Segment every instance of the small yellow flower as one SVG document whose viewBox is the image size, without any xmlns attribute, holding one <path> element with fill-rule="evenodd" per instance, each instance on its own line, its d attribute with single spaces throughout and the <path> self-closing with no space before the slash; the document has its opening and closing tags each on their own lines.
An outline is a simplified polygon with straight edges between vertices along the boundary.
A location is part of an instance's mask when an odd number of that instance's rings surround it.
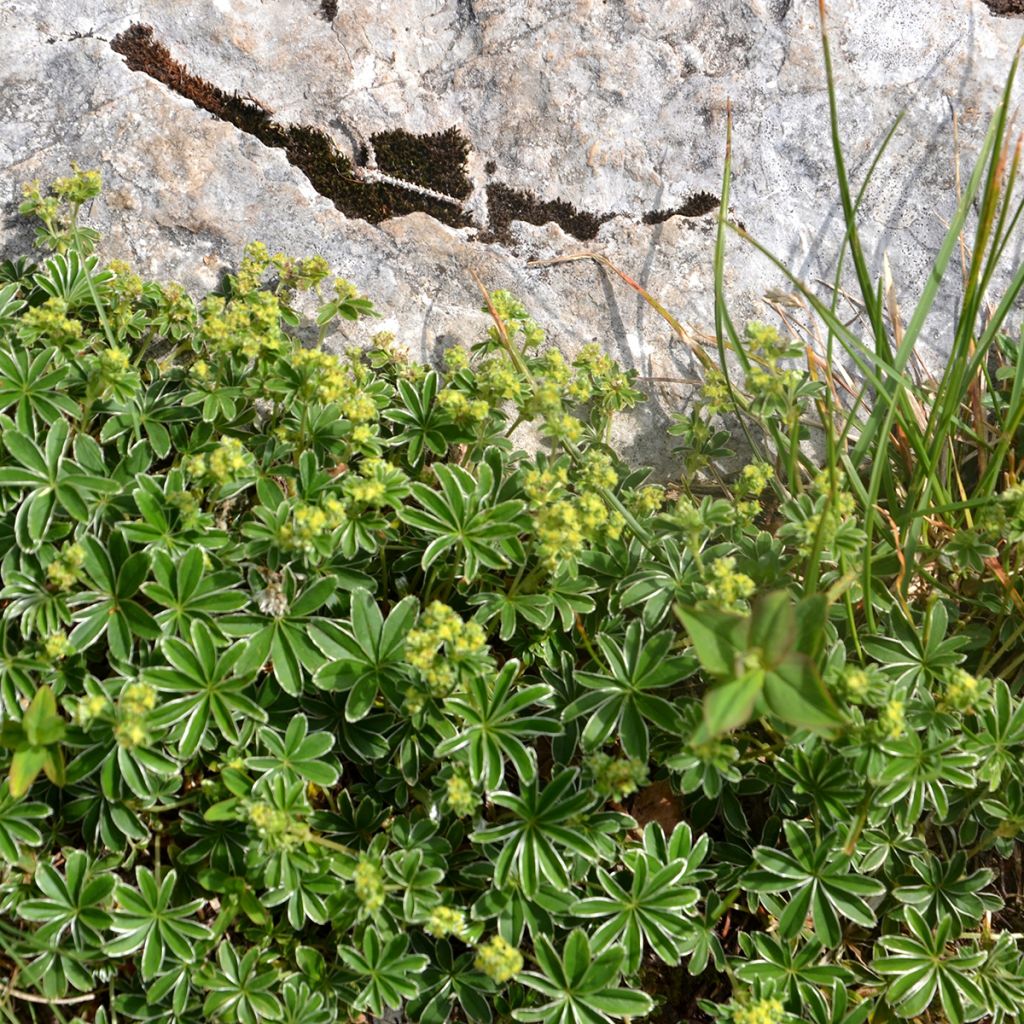
<svg viewBox="0 0 1024 1024">
<path fill-rule="evenodd" d="M 732 1017 L 733 1024 L 778 1024 L 785 1019 L 784 1005 L 778 998 L 765 998 L 734 1010 Z"/>
<path fill-rule="evenodd" d="M 879 716 L 879 723 L 886 738 L 893 739 L 898 739 L 904 734 L 906 726 L 905 719 L 905 706 L 903 700 L 891 699 L 882 710 Z"/>
<path fill-rule="evenodd" d="M 425 929 L 428 933 L 439 938 L 444 938 L 451 935 L 461 938 L 465 933 L 466 929 L 465 915 L 460 911 L 444 906 L 433 909 Z"/>
<path fill-rule="evenodd" d="M 497 934 L 488 942 L 478 947 L 474 963 L 475 967 L 494 981 L 499 984 L 509 981 L 521 971 L 523 966 L 523 958 L 517 949 Z"/>
</svg>

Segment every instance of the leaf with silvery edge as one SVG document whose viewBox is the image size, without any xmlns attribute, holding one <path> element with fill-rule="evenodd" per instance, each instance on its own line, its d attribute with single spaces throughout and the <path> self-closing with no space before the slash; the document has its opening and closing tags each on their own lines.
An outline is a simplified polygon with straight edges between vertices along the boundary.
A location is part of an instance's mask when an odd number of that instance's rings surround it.
<svg viewBox="0 0 1024 1024">
<path fill-rule="evenodd" d="M 112 956 L 123 956 L 141 949 L 140 969 L 143 979 L 148 981 L 160 974 L 165 961 L 190 964 L 197 958 L 197 942 L 211 937 L 211 932 L 194 917 L 205 901 L 198 899 L 176 906 L 171 905 L 177 878 L 176 870 L 171 869 L 160 882 L 149 868 L 141 866 L 136 869 L 136 886 L 119 885 L 115 894 L 119 909 L 113 915 L 112 928 L 120 936 L 106 944 L 106 952 Z"/>
<path fill-rule="evenodd" d="M 434 538 L 425 545 L 420 564 L 425 571 L 451 549 L 455 549 L 456 566 L 468 582 L 474 580 L 481 568 L 502 569 L 508 566 L 513 557 L 521 555 L 521 545 L 517 540 L 518 535 L 527 531 L 530 525 L 525 502 L 519 499 L 495 500 L 495 472 L 486 460 L 477 465 L 477 479 L 461 466 L 438 464 L 432 467 L 440 489 L 421 483 L 413 483 L 409 489 L 420 507 L 403 506 L 398 513 L 402 522 Z"/>
<path fill-rule="evenodd" d="M 550 686 L 540 683 L 517 688 L 513 686 L 521 667 L 519 661 L 511 660 L 504 665 L 495 679 L 490 680 L 481 675 L 473 678 L 466 684 L 466 696 L 448 699 L 444 706 L 463 722 L 456 735 L 442 741 L 434 752 L 438 758 L 465 752 L 472 782 L 492 792 L 500 786 L 504 774 L 506 758 L 514 765 L 521 783 L 531 782 L 536 772 L 534 755 L 523 740 L 539 735 L 558 736 L 563 730 L 557 717 L 549 714 L 521 714 L 529 708 L 545 707 L 554 692 Z"/>
<path fill-rule="evenodd" d="M 487 825 L 473 833 L 470 838 L 475 843 L 502 843 L 494 868 L 494 885 L 504 887 L 514 867 L 518 871 L 523 892 L 528 896 L 535 895 L 543 878 L 564 889 L 569 887 L 568 869 L 562 850 L 568 850 L 588 858 L 595 856 L 594 843 L 570 823 L 594 804 L 596 796 L 588 790 L 573 792 L 578 771 L 564 768 L 542 789 L 536 776 L 516 794 L 502 790 L 491 795 L 491 802 L 512 812 L 512 820 Z"/>
<path fill-rule="evenodd" d="M 404 1001 L 415 997 L 419 993 L 420 983 L 418 977 L 426 968 L 429 962 L 427 956 L 407 953 L 409 940 L 407 935 L 391 936 L 384 941 L 375 929 L 369 927 L 364 933 L 361 950 L 342 945 L 338 947 L 338 954 L 345 966 L 355 974 L 361 987 L 354 1003 L 356 1009 L 367 1010 L 378 1018 L 383 1016 L 386 1008 L 399 1009 Z"/>
<path fill-rule="evenodd" d="M 887 979 L 886 1000 L 898 1016 L 905 1018 L 920 1017 L 937 999 L 950 1024 L 966 1024 L 968 1007 L 985 1005 L 984 993 L 974 976 L 985 961 L 987 955 L 972 946 L 950 947 L 954 920 L 945 917 L 933 932 L 924 917 L 913 908 L 909 906 L 906 910 L 906 923 L 910 934 L 885 936 L 879 940 L 871 964 L 873 970 Z"/>
<path fill-rule="evenodd" d="M 408 680 L 409 672 L 403 656 L 406 636 L 415 623 L 418 606 L 416 597 L 406 597 L 394 605 L 385 619 L 373 595 L 366 588 L 358 587 L 351 591 L 351 606 L 348 621 L 316 621 L 309 626 L 309 639 L 328 660 L 314 673 L 313 682 L 319 689 L 331 691 L 348 691 L 344 716 L 348 722 L 359 721 L 369 713 L 382 686 L 396 692 Z"/>
<path fill-rule="evenodd" d="M 634 621 L 629 624 L 621 643 L 602 633 L 595 638 L 608 668 L 606 672 L 576 671 L 574 680 L 587 690 L 567 707 L 563 713 L 566 721 L 589 715 L 582 733 L 583 749 L 593 750 L 599 747 L 616 731 L 627 755 L 647 760 L 650 745 L 649 722 L 678 736 L 684 732 L 683 721 L 676 707 L 665 698 L 650 692 L 676 684 L 692 672 L 690 659 L 669 654 L 675 638 L 672 631 L 663 631 L 646 638 L 641 622 Z"/>
<path fill-rule="evenodd" d="M 810 914 L 815 933 L 828 948 L 836 948 L 842 940 L 841 917 L 865 928 L 873 928 L 877 917 L 867 900 L 886 894 L 886 886 L 879 880 L 851 871 L 852 858 L 843 852 L 835 835 L 825 842 L 814 842 L 806 827 L 792 821 L 785 821 L 784 828 L 789 851 L 760 846 L 754 850 L 754 867 L 744 877 L 744 883 L 753 893 L 790 893 L 790 899 L 779 919 L 779 935 L 791 940 L 800 934 Z"/>
<path fill-rule="evenodd" d="M 614 1019 L 646 1016 L 654 1007 L 653 1000 L 643 992 L 620 987 L 619 979 L 624 957 L 623 948 L 611 947 L 594 954 L 585 930 L 578 928 L 572 931 L 564 943 L 561 957 L 547 936 L 539 936 L 535 942 L 534 953 L 540 971 L 525 971 L 518 976 L 518 982 L 539 993 L 546 1001 L 541 1006 L 513 1010 L 514 1019 L 532 1024 L 609 1024 Z"/>
</svg>

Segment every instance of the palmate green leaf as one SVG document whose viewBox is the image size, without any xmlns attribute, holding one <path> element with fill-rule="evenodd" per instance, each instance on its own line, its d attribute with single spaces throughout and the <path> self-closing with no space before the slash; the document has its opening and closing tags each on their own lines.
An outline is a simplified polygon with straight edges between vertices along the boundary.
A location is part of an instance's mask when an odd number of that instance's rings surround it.
<svg viewBox="0 0 1024 1024">
<path fill-rule="evenodd" d="M 207 1020 L 214 1019 L 237 1022 L 241 1024 L 257 1024 L 264 1020 L 276 1020 L 282 1011 L 280 1001 L 272 989 L 279 983 L 279 971 L 272 966 L 261 964 L 263 956 L 261 948 L 253 946 L 240 955 L 231 943 L 223 941 L 218 945 L 216 967 L 205 965 L 196 973 L 196 980 L 208 993 L 203 1004 L 203 1015 Z"/>
<path fill-rule="evenodd" d="M 160 882 L 149 868 L 141 866 L 136 869 L 136 886 L 119 885 L 115 895 L 119 909 L 113 915 L 111 928 L 120 935 L 106 944 L 105 949 L 110 956 L 121 957 L 142 949 L 140 968 L 143 979 L 149 981 L 160 974 L 166 960 L 176 963 L 193 963 L 199 955 L 202 941 L 211 937 L 210 929 L 193 918 L 205 901 L 199 899 L 172 907 L 173 893 L 177 883 L 177 873 L 172 868 Z"/>
<path fill-rule="evenodd" d="M 607 635 L 599 634 L 596 639 L 609 672 L 575 672 L 575 681 L 588 690 L 565 709 L 562 716 L 568 721 L 590 714 L 582 734 L 583 749 L 592 750 L 602 745 L 615 731 L 626 753 L 647 761 L 650 738 L 649 724 L 653 723 L 661 730 L 681 737 L 685 730 L 683 720 L 675 706 L 666 699 L 651 692 L 672 686 L 693 673 L 695 666 L 689 658 L 669 655 L 675 636 L 669 631 L 663 631 L 647 638 L 640 622 L 634 620 L 627 628 L 621 645 Z"/>
<path fill-rule="evenodd" d="M 274 729 L 267 727 L 259 728 L 258 734 L 261 745 L 268 750 L 269 756 L 248 757 L 246 762 L 249 767 L 264 774 L 264 779 L 279 773 L 290 779 L 299 778 L 326 789 L 334 785 L 340 774 L 334 759 L 326 756 L 334 745 L 334 736 L 324 732 L 308 733 L 308 722 L 305 715 L 299 714 L 291 719 L 283 737 Z"/>
<path fill-rule="evenodd" d="M 415 483 L 409 488 L 420 508 L 404 507 L 399 510 L 399 518 L 408 525 L 433 538 L 424 549 L 420 564 L 425 571 L 451 549 L 455 549 L 455 572 L 461 569 L 466 581 L 472 581 L 482 568 L 498 569 L 508 566 L 514 555 L 522 557 L 522 548 L 516 538 L 530 527 L 525 504 L 521 499 L 495 500 L 495 474 L 488 462 L 484 461 L 478 465 L 476 478 L 461 466 L 438 464 L 433 469 L 441 489 L 437 490 L 422 483 Z"/>
<path fill-rule="evenodd" d="M 384 1016 L 386 1009 L 399 1009 L 404 1000 L 412 999 L 418 994 L 420 985 L 418 976 L 427 968 L 428 958 L 424 955 L 407 953 L 409 940 L 407 935 L 393 936 L 384 941 L 372 927 L 365 931 L 360 949 L 343 945 L 338 947 L 338 955 L 346 967 L 356 976 L 359 989 L 354 1005 L 356 1009 L 367 1010 L 378 1018 Z"/>
<path fill-rule="evenodd" d="M 148 554 L 142 551 L 130 554 L 122 538 L 114 533 L 106 547 L 95 537 L 86 537 L 81 542 L 85 552 L 84 569 L 91 588 L 74 595 L 69 601 L 76 625 L 68 639 L 77 650 L 85 650 L 104 636 L 113 656 L 128 659 L 136 638 L 150 640 L 160 637 L 161 629 L 154 617 L 135 597 L 149 572 L 150 562 Z"/>
<path fill-rule="evenodd" d="M 241 613 L 219 617 L 216 624 L 225 635 L 246 639 L 238 665 L 239 673 L 256 673 L 270 661 L 275 679 L 289 695 L 296 696 L 302 691 L 306 677 L 313 675 L 326 659 L 310 638 L 311 627 L 319 624 L 315 614 L 332 598 L 339 588 L 339 579 L 333 575 L 320 577 L 300 590 L 292 573 L 285 573 L 282 594 L 284 609 L 274 613 Z"/>
<path fill-rule="evenodd" d="M 13 406 L 18 431 L 23 435 L 32 435 L 37 419 L 52 426 L 63 414 L 76 419 L 80 414 L 80 405 L 62 391 L 61 386 L 68 373 L 67 368 L 62 366 L 49 369 L 57 352 L 53 347 L 34 352 L 26 349 L 14 350 L 0 350 L 0 410 L 6 411 Z M 0 298 L 4 292 L 0 288 Z"/>
<path fill-rule="evenodd" d="M 789 852 L 759 846 L 754 851 L 755 867 L 744 876 L 744 883 L 752 892 L 767 893 L 790 892 L 790 900 L 779 919 L 779 933 L 782 938 L 793 939 L 801 932 L 809 915 L 813 918 L 815 934 L 827 948 L 835 948 L 842 939 L 841 917 L 867 928 L 872 928 L 877 920 L 868 900 L 886 894 L 886 885 L 879 880 L 851 871 L 852 857 L 841 850 L 839 839 L 834 835 L 824 842 L 814 844 L 806 828 L 794 821 L 786 820 L 784 827 Z"/>
<path fill-rule="evenodd" d="M 204 555 L 201 549 L 193 547 L 177 563 L 167 552 L 159 551 L 153 555 L 151 569 L 156 582 L 145 582 L 140 587 L 145 596 L 163 609 L 154 616 L 161 630 L 187 638 L 193 621 L 200 620 L 215 629 L 215 615 L 240 611 L 248 602 L 247 595 L 239 587 L 241 580 L 236 572 L 226 571 L 205 574 Z"/>
<path fill-rule="evenodd" d="M 464 755 L 468 767 L 471 781 L 491 792 L 498 789 L 503 779 L 507 760 L 512 762 L 521 784 L 532 781 L 536 772 L 534 756 L 524 740 L 541 735 L 556 736 L 563 730 L 557 717 L 545 713 L 554 690 L 549 686 L 539 683 L 515 689 L 514 685 L 521 667 L 519 661 L 511 660 L 504 665 L 493 680 L 478 675 L 468 682 L 466 696 L 447 700 L 445 706 L 462 724 L 456 734 L 442 741 L 435 750 L 435 756 Z M 523 714 L 531 707 L 542 713 Z"/>
<path fill-rule="evenodd" d="M 159 646 L 169 666 L 148 668 L 144 677 L 161 691 L 182 695 L 163 704 L 151 714 L 156 724 L 177 726 L 172 734 L 177 740 L 177 755 L 184 760 L 190 759 L 213 729 L 230 742 L 238 742 L 240 720 L 246 719 L 261 723 L 266 722 L 267 714 L 249 692 L 255 672 L 240 672 L 238 666 L 246 650 L 245 643 L 236 643 L 220 652 L 210 629 L 201 620 L 192 623 L 189 643 L 170 637 L 162 638 Z"/>
<path fill-rule="evenodd" d="M 34 878 L 36 891 L 42 895 L 21 901 L 17 908 L 19 916 L 40 925 L 36 935 L 44 941 L 55 942 L 66 932 L 78 946 L 101 946 L 102 934 L 112 921 L 107 907 L 116 882 L 114 874 L 100 868 L 96 861 L 80 850 L 68 850 L 62 872 L 44 860 L 37 865 Z"/>
<path fill-rule="evenodd" d="M 854 976 L 850 970 L 838 964 L 828 962 L 823 944 L 815 937 L 805 942 L 799 940 L 787 941 L 765 933 L 741 933 L 741 947 L 747 959 L 736 968 L 737 977 L 749 984 L 773 985 L 785 999 L 788 1007 L 798 1012 L 809 1010 L 819 1018 L 828 1014 L 827 1003 L 821 995 L 821 988 L 836 985 L 848 986 Z"/>
<path fill-rule="evenodd" d="M 385 418 L 401 426 L 402 430 L 391 438 L 390 443 L 402 451 L 408 464 L 415 467 L 420 463 L 426 449 L 438 456 L 443 456 L 459 434 L 447 414 L 435 401 L 439 388 L 440 379 L 436 371 L 430 370 L 418 385 L 403 379 L 398 380 L 396 389 L 403 406 L 387 408 L 383 414 Z"/>
<path fill-rule="evenodd" d="M 577 927 L 566 939 L 561 957 L 547 936 L 538 937 L 535 947 L 535 954 L 540 971 L 528 971 L 519 975 L 519 982 L 540 993 L 543 1001 L 540 1006 L 513 1010 L 513 1019 L 541 1024 L 606 1024 L 616 1018 L 644 1017 L 654 1008 L 653 1000 L 643 992 L 618 986 L 623 950 L 612 947 L 594 955 L 585 931 Z"/>
<path fill-rule="evenodd" d="M 628 882 L 615 878 L 602 868 L 597 868 L 597 878 L 604 895 L 581 899 L 572 906 L 573 916 L 604 921 L 590 937 L 594 950 L 601 951 L 610 947 L 621 947 L 624 952 L 624 973 L 634 975 L 639 968 L 644 949 L 648 947 L 666 964 L 673 965 L 678 961 L 681 949 L 689 935 L 687 918 L 701 896 L 697 887 L 680 884 L 689 867 L 685 860 L 675 860 L 661 867 L 653 858 L 642 855 L 630 857 L 631 878 Z"/>
<path fill-rule="evenodd" d="M 309 627 L 309 638 L 327 660 L 314 675 L 314 684 L 321 689 L 347 691 L 345 716 L 348 721 L 359 721 L 369 713 L 382 687 L 390 689 L 394 695 L 399 684 L 409 678 L 409 671 L 403 658 L 405 637 L 416 622 L 418 600 L 410 596 L 396 603 L 385 620 L 372 594 L 365 588 L 357 587 L 352 592 L 349 622 L 317 622 Z"/>
<path fill-rule="evenodd" d="M 525 895 L 532 896 L 539 890 L 542 878 L 564 888 L 568 886 L 569 880 L 564 850 L 592 858 L 595 853 L 594 843 L 582 831 L 569 826 L 571 821 L 582 816 L 595 802 L 595 795 L 586 791 L 572 792 L 578 775 L 575 769 L 566 769 L 558 773 L 543 790 L 536 776 L 523 787 L 519 795 L 506 791 L 491 793 L 491 802 L 512 812 L 512 820 L 479 828 L 470 837 L 473 842 L 485 844 L 502 843 L 494 867 L 494 883 L 499 886 L 504 885 L 515 868 Z"/>
<path fill-rule="evenodd" d="M 939 1006 L 951 1024 L 965 1024 L 968 1008 L 985 1005 L 984 993 L 976 978 L 977 969 L 984 963 L 986 956 L 971 945 L 956 947 L 948 946 L 952 935 L 952 919 L 944 919 L 933 932 L 922 915 L 909 906 L 906 911 L 906 922 L 910 935 L 886 936 L 879 940 L 871 963 L 872 969 L 889 981 L 884 997 L 899 1017 L 907 1018 L 918 1017 L 934 1004 Z"/>
</svg>

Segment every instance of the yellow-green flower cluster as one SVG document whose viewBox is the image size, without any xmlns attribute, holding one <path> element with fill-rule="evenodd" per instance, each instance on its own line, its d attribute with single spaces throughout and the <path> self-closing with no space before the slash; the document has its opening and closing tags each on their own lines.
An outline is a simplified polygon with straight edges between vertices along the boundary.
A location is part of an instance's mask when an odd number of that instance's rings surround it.
<svg viewBox="0 0 1024 1024">
<path fill-rule="evenodd" d="M 640 517 L 650 517 L 661 511 L 665 501 L 665 489 L 657 485 L 648 485 L 636 491 L 629 495 L 629 507 L 634 514 Z"/>
<path fill-rule="evenodd" d="M 756 462 L 743 467 L 734 487 L 734 508 L 738 520 L 751 521 L 761 510 L 759 498 L 773 478 L 774 472 L 769 464 L 762 462 Z"/>
<path fill-rule="evenodd" d="M 478 947 L 474 961 L 474 966 L 496 983 L 502 984 L 512 979 L 523 969 L 523 958 L 517 949 L 499 935 L 495 935 L 492 939 Z"/>
<path fill-rule="evenodd" d="M 54 662 L 61 661 L 71 652 L 72 648 L 69 640 L 67 636 L 64 632 L 58 631 L 48 635 L 44 641 L 43 646 L 43 652 L 48 661 Z"/>
<path fill-rule="evenodd" d="M 56 179 L 50 188 L 53 194 L 75 205 L 80 205 L 99 195 L 102 190 L 102 177 L 100 171 L 90 170 L 82 170 L 73 161 L 71 165 L 74 173 L 70 176 Z"/>
<path fill-rule="evenodd" d="M 615 487 L 619 478 L 614 468 L 612 458 L 606 452 L 596 449 L 590 449 L 583 455 L 579 471 L 579 489 L 610 489 Z"/>
<path fill-rule="evenodd" d="M 493 355 L 484 360 L 476 370 L 476 383 L 479 392 L 484 399 L 493 404 L 505 401 L 519 402 L 524 397 L 524 386 L 520 375 L 506 356 Z M 558 396 L 556 387 L 554 396 L 555 404 L 557 404 Z"/>
<path fill-rule="evenodd" d="M 259 838 L 272 848 L 287 850 L 295 848 L 308 840 L 311 834 L 309 826 L 295 819 L 284 810 L 264 801 L 252 801 L 246 807 L 248 823 L 254 828 Z"/>
<path fill-rule="evenodd" d="M 174 491 L 167 495 L 167 504 L 171 507 L 177 509 L 181 518 L 182 525 L 189 527 L 195 526 L 198 522 L 201 515 L 201 510 L 199 502 L 195 494 L 190 491 Z"/>
<path fill-rule="evenodd" d="M 586 491 L 574 498 L 565 497 L 542 504 L 534 503 L 534 531 L 539 559 L 550 570 L 555 571 L 563 562 L 574 561 L 588 546 L 601 540 L 613 540 L 621 536 L 624 522 L 620 513 L 609 509 L 601 496 L 592 491 Z"/>
<path fill-rule="evenodd" d="M 84 563 L 85 551 L 79 543 L 73 543 L 64 546 L 58 556 L 47 565 L 47 580 L 60 591 L 68 591 L 73 586 Z"/>
<path fill-rule="evenodd" d="M 385 892 L 383 880 L 380 868 L 366 857 L 362 857 L 354 870 L 353 877 L 355 894 L 366 910 L 372 913 L 380 909 L 383 905 L 385 897 Z"/>
<path fill-rule="evenodd" d="M 744 1006 L 737 1007 L 732 1013 L 732 1024 L 781 1024 L 786 1018 L 783 1003 L 777 998 L 772 997 L 759 999 Z"/>
<path fill-rule="evenodd" d="M 458 938 L 464 938 L 467 930 L 467 923 L 463 912 L 449 907 L 439 906 L 432 911 L 425 929 L 430 935 L 439 938 L 445 938 L 449 936 L 454 936 Z"/>
<path fill-rule="evenodd" d="M 136 682 L 125 685 L 118 702 L 118 720 L 114 731 L 118 742 L 121 746 L 129 749 L 141 746 L 148 746 L 151 740 L 146 720 L 147 714 L 155 708 L 157 703 L 157 692 L 153 686 L 144 682 Z"/>
<path fill-rule="evenodd" d="M 438 393 L 436 401 L 440 408 L 447 412 L 457 424 L 473 424 L 481 422 L 486 418 L 490 411 L 489 403 L 482 399 L 472 399 L 463 392 L 454 388 L 446 388 Z"/>
<path fill-rule="evenodd" d="M 747 376 L 747 387 L 755 397 L 776 402 L 785 398 L 802 380 L 802 373 L 796 370 L 783 368 L 780 364 L 781 360 L 793 354 L 794 346 L 780 335 L 776 327 L 752 321 L 746 328 L 746 334 L 749 344 L 748 353 L 751 358 L 751 366 Z"/>
<path fill-rule="evenodd" d="M 476 810 L 479 804 L 479 798 L 466 776 L 458 771 L 446 780 L 446 800 L 449 807 L 457 817 L 466 817 L 472 815 Z"/>
<path fill-rule="evenodd" d="M 224 436 L 218 446 L 208 453 L 191 456 L 184 460 L 183 467 L 193 478 L 206 479 L 214 483 L 222 485 L 234 482 L 252 475 L 253 469 L 253 460 L 251 455 L 239 439 Z"/>
<path fill-rule="evenodd" d="M 755 588 L 754 581 L 747 574 L 736 571 L 736 558 L 731 556 L 716 558 L 709 567 L 709 578 L 705 583 L 707 598 L 722 608 L 728 610 L 737 610 L 753 595 Z"/>
<path fill-rule="evenodd" d="M 344 504 L 336 498 L 331 497 L 326 499 L 322 505 L 301 502 L 294 506 L 289 521 L 279 528 L 278 541 L 283 548 L 302 551 L 310 555 L 316 551 L 316 542 L 328 536 L 347 520 Z"/>
<path fill-rule="evenodd" d="M 19 213 L 26 215 L 35 215 L 50 226 L 59 213 L 60 201 L 56 196 L 43 197 L 39 180 L 37 179 L 22 184 L 22 193 L 23 201 L 19 207 Z"/>
<path fill-rule="evenodd" d="M 456 345 L 445 350 L 443 354 L 443 360 L 447 371 L 450 375 L 454 375 L 461 371 L 469 368 L 470 362 L 469 353 L 466 348 L 460 345 Z"/>
<path fill-rule="evenodd" d="M 297 291 L 307 291 L 319 285 L 330 274 L 330 265 L 324 257 L 319 255 L 298 259 L 289 257 L 282 253 L 275 253 L 270 262 L 278 272 L 280 289 L 289 295 Z"/>
<path fill-rule="evenodd" d="M 829 491 L 828 473 L 819 473 L 813 483 L 813 490 L 818 496 L 811 505 L 810 499 L 805 496 L 799 501 L 787 503 L 786 508 L 793 510 L 789 521 L 779 534 L 795 543 L 798 551 L 805 556 L 809 555 L 817 542 L 821 550 L 828 551 L 834 542 L 840 526 L 852 516 L 856 509 L 856 501 L 849 492 L 838 490 L 833 501 Z"/>
<path fill-rule="evenodd" d="M 582 348 L 573 363 L 578 372 L 571 382 L 564 389 L 565 397 L 579 403 L 593 400 L 604 410 L 616 410 L 630 407 L 642 398 L 642 394 L 634 389 L 630 375 L 624 372 L 613 359 L 603 352 L 598 344 L 590 343 Z"/>
<path fill-rule="evenodd" d="M 288 342 L 281 326 L 281 311 L 279 299 L 268 291 L 251 292 L 229 304 L 220 296 L 209 296 L 203 300 L 200 333 L 203 340 L 215 351 L 241 355 L 250 360 L 286 350 Z"/>
<path fill-rule="evenodd" d="M 122 692 L 120 699 L 120 708 L 125 714 L 142 715 L 156 708 L 157 699 L 157 693 L 153 685 L 143 682 L 135 682 L 127 685 Z"/>
<path fill-rule="evenodd" d="M 370 457 L 362 460 L 359 465 L 358 474 L 347 474 L 342 482 L 342 489 L 348 502 L 352 505 L 366 506 L 379 509 L 392 504 L 396 496 L 400 497 L 405 492 L 407 478 L 403 471 L 379 457 Z"/>
<path fill-rule="evenodd" d="M 959 668 L 955 668 L 950 671 L 944 694 L 945 701 L 951 707 L 961 711 L 973 713 L 984 696 L 987 688 L 987 682 L 979 679 L 965 670 Z"/>
<path fill-rule="evenodd" d="M 523 473 L 523 489 L 533 507 L 540 507 L 566 494 L 569 477 L 567 460 L 563 459 L 551 465 L 542 468 L 532 467 Z"/>
<path fill-rule="evenodd" d="M 631 794 L 647 781 L 648 767 L 647 762 L 639 758 L 616 758 L 604 752 L 598 752 L 587 758 L 587 765 L 594 778 L 594 786 L 598 793 L 606 798 L 620 800 Z"/>
<path fill-rule="evenodd" d="M 40 305 L 26 310 L 20 317 L 19 330 L 21 336 L 27 340 L 39 340 L 62 349 L 75 348 L 82 342 L 83 326 L 79 321 L 68 316 L 67 302 L 55 296 L 48 299 Z"/>
<path fill-rule="evenodd" d="M 536 515 L 534 529 L 537 542 L 538 555 L 547 568 L 553 571 L 559 567 L 564 561 L 576 559 L 585 549 L 586 543 L 578 510 L 574 502 L 570 500 L 559 500 L 539 509 Z"/>
<path fill-rule="evenodd" d="M 439 601 L 433 601 L 422 614 L 417 627 L 407 634 L 405 648 L 405 660 L 419 672 L 432 696 L 443 697 L 451 693 L 459 683 L 459 673 L 462 666 L 478 662 L 487 651 L 486 635 L 479 623 L 471 620 L 466 622 L 451 608 Z"/>
<path fill-rule="evenodd" d="M 98 364 L 103 376 L 111 379 L 115 379 L 131 369 L 131 352 L 124 346 L 106 347 L 98 352 Z"/>
<path fill-rule="evenodd" d="M 547 416 L 542 431 L 544 435 L 555 440 L 575 444 L 583 438 L 583 423 L 577 418 L 568 413 L 560 411 Z"/>
<path fill-rule="evenodd" d="M 110 703 L 104 694 L 91 694 L 78 701 L 74 708 L 73 717 L 76 724 L 87 729 L 96 719 L 107 712 L 110 707 Z"/>
<path fill-rule="evenodd" d="M 889 700 L 879 713 L 878 726 L 883 737 L 892 740 L 900 738 L 906 730 L 905 711 L 904 701 L 894 698 Z"/>
<path fill-rule="evenodd" d="M 865 669 L 855 666 L 847 666 L 841 677 L 841 687 L 846 698 L 853 703 L 862 703 L 868 696 L 872 686 L 872 681 L 870 675 Z"/>
<path fill-rule="evenodd" d="M 253 241 L 245 246 L 239 269 L 235 279 L 237 292 L 244 293 L 252 292 L 259 287 L 265 274 L 271 263 L 271 258 L 266 245 L 260 241 Z"/>
<path fill-rule="evenodd" d="M 700 389 L 703 408 L 712 416 L 727 412 L 731 406 L 731 401 L 728 383 L 724 373 L 720 370 L 714 369 L 707 369 Z"/>
<path fill-rule="evenodd" d="M 307 349 L 299 348 L 289 355 L 289 364 L 302 376 L 302 383 L 297 390 L 298 396 L 307 400 L 328 403 L 335 402 L 356 395 L 356 385 L 349 368 L 335 355 L 316 349 Z"/>
<path fill-rule="evenodd" d="M 160 287 L 154 320 L 159 326 L 163 333 L 179 338 L 194 325 L 196 317 L 196 307 L 191 297 L 181 285 L 175 282 L 167 282 Z"/>
</svg>

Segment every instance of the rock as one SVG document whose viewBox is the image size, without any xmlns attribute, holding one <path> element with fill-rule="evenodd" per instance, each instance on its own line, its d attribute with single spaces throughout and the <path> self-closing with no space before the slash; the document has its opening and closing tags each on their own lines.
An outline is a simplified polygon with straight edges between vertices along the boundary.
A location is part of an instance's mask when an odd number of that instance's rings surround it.
<svg viewBox="0 0 1024 1024">
<path fill-rule="evenodd" d="M 713 325 L 712 258 L 728 102 L 734 117 L 732 216 L 810 282 L 829 276 L 842 234 L 830 143 L 816 4 L 781 0 L 386 0 L 339 5 L 311 0 L 215 0 L 207 5 L 140 0 L 130 14 L 111 0 L 7 0 L 0 7 L 0 256 L 22 252 L 31 233 L 15 214 L 21 181 L 65 174 L 70 160 L 103 170 L 107 189 L 86 217 L 104 235 L 103 254 L 130 258 L 142 272 L 208 290 L 253 237 L 295 255 L 318 253 L 369 295 L 414 355 L 430 359 L 447 339 L 475 340 L 487 324 L 471 274 L 520 295 L 556 343 L 568 351 L 596 339 L 645 378 L 693 378 L 688 350 L 633 290 L 592 261 L 532 267 L 527 263 L 589 249 L 602 254 L 651 291 L 699 336 Z M 865 202 L 864 239 L 873 268 L 887 251 L 904 309 L 912 308 L 955 203 L 951 112 L 958 114 L 964 176 L 998 96 L 1023 26 L 1016 0 L 831 0 L 829 18 L 848 165 L 858 180 L 901 107 L 910 109 Z M 134 23 L 152 26 L 151 39 L 219 95 L 219 117 L 174 91 L 181 86 L 129 68 L 110 43 Z M 728 285 L 736 319 L 767 314 L 760 296 L 787 282 L 769 263 L 733 237 L 729 248 Z M 469 145 L 465 205 L 359 178 L 366 144 L 377 138 L 379 170 L 457 187 L 458 136 L 441 136 L 454 126 Z M 631 456 L 665 463 L 665 440 L 657 427 L 683 401 L 677 387 L 650 381 L 651 406 L 622 429 Z M 317 190 L 296 154 L 299 125 L 309 139 L 337 150 Z M 935 363 L 946 350 L 956 288 L 944 292 L 923 355 Z M 223 118 L 229 106 L 251 131 Z M 433 136 L 430 151 L 407 134 Z M 340 209 L 321 192 L 344 194 Z"/>
</svg>

